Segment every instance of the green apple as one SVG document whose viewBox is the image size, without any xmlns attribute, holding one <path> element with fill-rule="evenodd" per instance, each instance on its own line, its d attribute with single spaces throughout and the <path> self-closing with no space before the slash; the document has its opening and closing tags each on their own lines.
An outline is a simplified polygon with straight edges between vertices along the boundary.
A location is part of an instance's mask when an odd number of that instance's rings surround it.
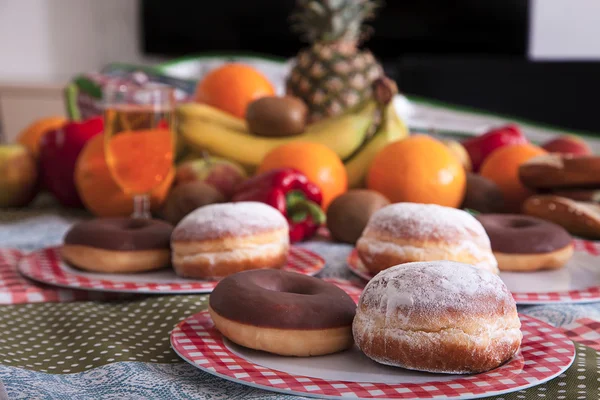
<svg viewBox="0 0 600 400">
<path fill-rule="evenodd" d="M 37 182 L 38 174 L 36 161 L 26 147 L 19 144 L 10 144 L 6 145 L 0 145 L 0 207 L 4 208 L 11 207 L 21 207 L 30 203 L 35 196 L 38 188 Z"/>
</svg>

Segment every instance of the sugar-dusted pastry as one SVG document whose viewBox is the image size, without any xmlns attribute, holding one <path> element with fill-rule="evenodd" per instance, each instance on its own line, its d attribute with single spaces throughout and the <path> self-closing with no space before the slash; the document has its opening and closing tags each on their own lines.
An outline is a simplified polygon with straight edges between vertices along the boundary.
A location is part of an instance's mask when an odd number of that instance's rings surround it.
<svg viewBox="0 0 600 400">
<path fill-rule="evenodd" d="M 356 344 L 368 357 L 380 363 L 415 370 L 439 373 L 477 373 L 494 369 L 509 360 L 518 351 L 522 339 L 521 326 L 514 299 L 498 275 L 470 265 L 448 261 L 434 261 L 402 264 L 380 272 L 366 286 L 360 298 L 353 324 L 353 333 Z"/>
<path fill-rule="evenodd" d="M 368 270 L 374 274 L 397 264 L 420 261 L 449 260 L 471 264 L 477 267 L 496 273 L 498 272 L 497 263 L 492 253 L 490 241 L 481 223 L 468 213 L 461 210 L 432 204 L 396 203 L 382 208 L 373 214 L 356 246 L 360 259 Z"/>
<path fill-rule="evenodd" d="M 278 210 L 266 204 L 257 202 L 238 202 L 209 205 L 199 208 L 186 216 L 174 229 L 171 240 L 173 266 L 177 274 L 184 277 L 206 279 L 217 279 L 244 270 L 271 268 L 281 268 L 286 264 L 289 247 L 288 222 Z"/>
</svg>

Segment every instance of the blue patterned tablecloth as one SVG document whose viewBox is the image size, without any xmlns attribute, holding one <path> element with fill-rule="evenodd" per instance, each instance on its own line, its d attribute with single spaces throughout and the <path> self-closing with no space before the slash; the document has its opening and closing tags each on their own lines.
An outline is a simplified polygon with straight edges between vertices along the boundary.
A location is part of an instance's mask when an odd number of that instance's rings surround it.
<svg viewBox="0 0 600 400">
<path fill-rule="evenodd" d="M 198 399 L 299 399 L 299 397 L 276 394 L 229 382 L 204 373 L 185 363 L 177 364 L 154 364 L 135 362 L 119 362 L 81 373 L 61 375 L 37 372 L 0 365 L 0 378 L 10 399 Z M 65 233 L 74 222 L 85 215 L 43 208 L 35 211 L 18 211 L 10 213 L 0 213 L 0 246 L 30 251 L 60 244 Z M 600 319 L 600 302 L 590 304 L 566 305 L 522 306 L 519 311 L 559 327 L 582 317 Z M 324 257 L 327 265 L 321 276 L 325 277 L 354 278 L 344 263 L 352 247 L 346 245 L 323 242 L 310 242 L 303 245 Z M 0 400 L 4 396 L 0 387 Z"/>
</svg>

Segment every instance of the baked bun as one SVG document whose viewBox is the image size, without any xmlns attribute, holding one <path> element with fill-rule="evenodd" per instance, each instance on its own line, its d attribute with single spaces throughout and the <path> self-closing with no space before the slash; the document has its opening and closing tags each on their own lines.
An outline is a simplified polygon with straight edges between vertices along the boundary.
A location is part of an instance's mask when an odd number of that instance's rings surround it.
<svg viewBox="0 0 600 400">
<path fill-rule="evenodd" d="M 523 185 L 532 189 L 538 189 L 597 188 L 600 184 L 600 176 L 595 172 L 600 170 L 600 156 L 590 155 L 584 155 L 580 156 L 569 154 L 552 153 L 535 157 L 520 165 L 519 170 L 519 177 Z"/>
<path fill-rule="evenodd" d="M 561 226 L 571 234 L 594 240 L 600 240 L 600 205 L 596 203 L 576 201 L 563 197 L 551 195 L 534 195 L 527 199 L 524 203 L 522 208 L 524 213 L 528 215 L 549 221 Z"/>
<path fill-rule="evenodd" d="M 207 279 L 217 279 L 240 271 L 267 268 L 281 268 L 286 264 L 289 247 L 289 230 L 287 221 L 279 211 L 268 205 L 256 201 L 207 205 L 200 208 L 187 215 L 175 228 L 171 237 L 172 259 L 173 266 L 177 274 L 184 277 Z"/>
<path fill-rule="evenodd" d="M 498 274 L 497 263 L 491 249 L 490 241 L 481 223 L 468 213 L 461 210 L 432 204 L 396 203 L 382 208 L 374 213 L 356 246 L 360 259 L 368 270 L 374 274 L 395 265 L 409 262 L 424 261 L 449 260 L 466 263 Z"/>
<path fill-rule="evenodd" d="M 360 298 L 353 326 L 353 336 L 358 347 L 370 358 L 380 363 L 415 370 L 439 373 L 477 373 L 494 369 L 507 361 L 518 351 L 522 339 L 521 326 L 514 299 L 502 281 L 497 275 L 470 265 L 448 261 L 420 262 L 398 265 L 381 272 L 367 284 Z"/>
</svg>

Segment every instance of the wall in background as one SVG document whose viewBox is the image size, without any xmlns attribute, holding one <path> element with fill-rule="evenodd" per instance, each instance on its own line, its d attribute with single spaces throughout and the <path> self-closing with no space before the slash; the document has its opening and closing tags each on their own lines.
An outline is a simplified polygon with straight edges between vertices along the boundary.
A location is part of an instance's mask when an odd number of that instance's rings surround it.
<svg viewBox="0 0 600 400">
<path fill-rule="evenodd" d="M 0 0 L 0 81 L 65 81 L 77 73 L 93 70 L 107 63 L 115 61 L 145 63 L 152 61 L 142 56 L 140 51 L 138 33 L 139 29 L 138 0 Z"/>
<path fill-rule="evenodd" d="M 540 59 L 550 60 L 567 58 L 573 60 L 600 60 L 600 24 L 598 24 L 600 13 L 600 1 L 596 0 L 530 0 L 532 12 L 530 30 L 530 56 L 534 59 Z"/>
</svg>

